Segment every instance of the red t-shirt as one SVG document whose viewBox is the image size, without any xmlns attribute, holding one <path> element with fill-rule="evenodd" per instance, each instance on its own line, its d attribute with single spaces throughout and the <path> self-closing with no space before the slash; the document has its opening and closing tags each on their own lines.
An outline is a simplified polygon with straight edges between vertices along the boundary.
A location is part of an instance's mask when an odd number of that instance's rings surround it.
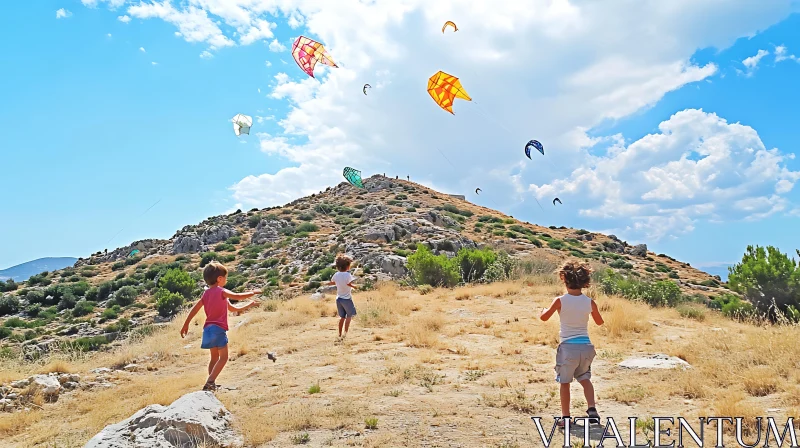
<svg viewBox="0 0 800 448">
<path fill-rule="evenodd" d="M 228 302 L 223 293 L 224 289 L 220 287 L 213 287 L 206 290 L 203 294 L 201 298 L 206 316 L 204 329 L 210 325 L 216 325 L 228 331 Z"/>
</svg>

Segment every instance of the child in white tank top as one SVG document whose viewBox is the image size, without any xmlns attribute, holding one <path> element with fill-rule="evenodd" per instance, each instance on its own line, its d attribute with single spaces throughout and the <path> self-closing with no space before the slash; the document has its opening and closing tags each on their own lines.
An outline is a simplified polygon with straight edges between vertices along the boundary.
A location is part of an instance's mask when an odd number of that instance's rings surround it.
<svg viewBox="0 0 800 448">
<path fill-rule="evenodd" d="M 555 312 L 559 312 L 560 324 L 560 341 L 556 356 L 556 381 L 560 383 L 560 397 L 563 418 L 557 426 L 564 427 L 564 420 L 570 419 L 570 383 L 575 379 L 582 385 L 588 406 L 587 413 L 593 423 L 600 424 L 599 415 L 595 407 L 594 389 L 591 380 L 591 363 L 596 354 L 588 334 L 588 324 L 590 315 L 597 325 L 603 325 L 603 320 L 595 301 L 582 293 L 582 289 L 589 286 L 591 279 L 591 268 L 586 264 L 569 260 L 558 272 L 560 278 L 565 284 L 568 293 L 554 299 L 549 308 L 544 309 L 540 317 L 544 321 L 549 320 Z"/>
</svg>

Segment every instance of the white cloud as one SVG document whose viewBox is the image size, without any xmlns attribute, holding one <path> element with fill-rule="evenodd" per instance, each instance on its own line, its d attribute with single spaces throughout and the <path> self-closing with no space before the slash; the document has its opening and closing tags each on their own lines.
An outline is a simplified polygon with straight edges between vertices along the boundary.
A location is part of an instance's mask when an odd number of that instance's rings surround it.
<svg viewBox="0 0 800 448">
<path fill-rule="evenodd" d="M 250 27 L 243 31 L 241 31 L 242 36 L 239 42 L 243 45 L 248 45 L 259 40 L 272 38 L 274 35 L 272 30 L 277 24 L 260 19 L 255 21 Z"/>
<path fill-rule="evenodd" d="M 790 60 L 799 61 L 797 57 L 793 54 L 788 54 L 786 46 L 782 45 L 776 47 L 774 52 L 775 56 L 775 63 L 780 62 L 784 60 Z"/>
<path fill-rule="evenodd" d="M 156 62 L 151 62 L 151 65 L 155 66 L 159 64 Z"/>
<path fill-rule="evenodd" d="M 179 11 L 173 7 L 169 0 L 163 2 L 141 3 L 129 7 L 127 12 L 130 16 L 142 19 L 159 18 L 178 27 L 180 36 L 189 42 L 205 42 L 215 47 L 225 47 L 234 45 L 234 42 L 224 35 L 218 25 L 208 17 L 206 10 L 191 6 Z"/>
<path fill-rule="evenodd" d="M 123 23 L 128 23 L 132 20 L 131 19 L 130 17 L 126 15 L 121 15 L 123 16 L 118 16 L 118 20 Z"/>
<path fill-rule="evenodd" d="M 56 10 L 56 17 L 57 19 L 68 18 L 72 16 L 72 12 L 69 11 L 63 8 Z"/>
<path fill-rule="evenodd" d="M 140 46 L 139 50 L 144 53 L 146 53 L 146 52 L 145 48 L 141 47 Z"/>
<path fill-rule="evenodd" d="M 275 52 L 279 52 L 286 51 L 287 47 L 279 42 L 277 39 L 272 40 L 269 45 L 269 50 Z"/>
<path fill-rule="evenodd" d="M 748 75 L 751 75 L 752 73 L 757 67 L 762 58 L 763 58 L 769 54 L 769 51 L 765 50 L 758 50 L 757 54 L 753 56 L 747 58 L 742 61 L 742 63 L 748 70 Z"/>
<path fill-rule="evenodd" d="M 201 58 L 206 59 L 210 59 L 214 57 L 214 56 L 211 52 L 207 51 L 203 51 L 200 55 Z"/>
<path fill-rule="evenodd" d="M 109 8 L 113 9 L 122 6 L 126 0 L 81 0 L 82 4 L 85 6 L 93 8 L 98 6 L 98 5 L 103 3 L 107 3 Z"/>
<path fill-rule="evenodd" d="M 266 68 L 267 67 L 271 67 L 272 65 L 272 63 L 269 60 L 265 61 Z"/>
<path fill-rule="evenodd" d="M 603 155 L 594 155 L 588 150 L 580 157 L 583 162 L 568 176 L 539 186 L 531 185 L 530 189 L 540 200 L 558 196 L 584 216 L 609 221 L 652 240 L 692 231 L 697 220 L 719 221 L 745 219 L 761 219 L 786 209 L 788 200 L 780 195 L 788 193 L 800 178 L 800 171 L 790 171 L 784 164 L 790 157 L 775 149 L 767 150 L 754 128 L 737 123 L 730 123 L 712 113 L 689 109 L 677 113 L 659 125 L 660 133 L 648 135 L 626 146 L 621 141 L 611 145 Z"/>
<path fill-rule="evenodd" d="M 109 32 L 107 35 L 108 38 L 111 38 L 112 36 L 111 32 L 110 34 Z"/>
</svg>

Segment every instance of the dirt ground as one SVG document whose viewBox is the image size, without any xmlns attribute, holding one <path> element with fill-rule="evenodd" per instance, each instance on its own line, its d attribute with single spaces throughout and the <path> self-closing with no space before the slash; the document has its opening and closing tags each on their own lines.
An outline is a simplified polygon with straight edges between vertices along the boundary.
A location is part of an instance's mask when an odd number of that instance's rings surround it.
<svg viewBox="0 0 800 448">
<path fill-rule="evenodd" d="M 230 317 L 230 360 L 217 382 L 225 387 L 216 394 L 232 413 L 248 447 L 280 447 L 304 443 L 308 446 L 411 447 L 514 447 L 543 446 L 530 416 L 543 416 L 547 432 L 561 409 L 553 369 L 558 338 L 558 317 L 542 323 L 537 316 L 563 288 L 548 277 L 511 282 L 432 291 L 402 290 L 393 284 L 384 284 L 374 291 L 354 293 L 358 314 L 344 343 L 336 344 L 338 318 L 332 296 L 314 302 L 306 295 L 284 302 L 271 301 L 250 312 Z M 590 335 L 598 353 L 592 368 L 600 415 L 615 418 L 627 442 L 629 416 L 745 416 L 745 430 L 752 430 L 755 416 L 798 417 L 800 405 L 800 329 L 733 322 L 707 309 L 695 314 L 695 319 L 682 318 L 675 309 L 658 309 L 588 290 L 596 299 L 606 322 L 601 328 L 590 322 Z M 199 348 L 203 316 L 197 318 L 185 340 L 178 335 L 183 317 L 146 339 L 131 342 L 110 353 L 50 360 L 37 365 L 10 363 L 3 365 L 0 381 L 4 382 L 38 372 L 69 371 L 91 380 L 90 370 L 97 367 L 119 367 L 135 360 L 144 370 L 139 372 L 114 371 L 109 378 L 116 386 L 105 389 L 80 390 L 63 394 L 57 403 L 44 403 L 28 411 L 0 415 L 0 444 L 5 447 L 79 447 L 108 424 L 119 422 L 150 403 L 169 404 L 181 395 L 201 388 L 206 376 L 207 353 Z M 631 371 L 616 366 L 624 358 L 657 353 L 680 357 L 693 365 L 689 370 Z M 585 416 L 586 406 L 579 384 L 572 383 L 572 416 Z M 268 361 L 266 352 L 277 352 L 278 362 Z M 711 440 L 715 431 L 707 429 L 706 440 Z"/>
</svg>

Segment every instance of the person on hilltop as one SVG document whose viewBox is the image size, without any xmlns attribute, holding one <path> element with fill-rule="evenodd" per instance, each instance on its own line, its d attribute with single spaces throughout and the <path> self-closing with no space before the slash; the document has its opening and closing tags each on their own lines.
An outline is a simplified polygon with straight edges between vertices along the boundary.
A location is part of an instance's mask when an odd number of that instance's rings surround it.
<svg viewBox="0 0 800 448">
<path fill-rule="evenodd" d="M 183 339 L 189 331 L 189 324 L 202 307 L 207 317 L 203 329 L 201 348 L 210 350 L 210 361 L 208 367 L 208 378 L 202 390 L 213 391 L 219 387 L 215 382 L 228 360 L 228 340 L 226 332 L 228 331 L 228 311 L 235 312 L 240 312 L 259 305 L 259 301 L 252 301 L 245 305 L 238 307 L 232 305 L 230 300 L 243 300 L 262 293 L 258 290 L 242 293 L 234 293 L 224 288 L 227 281 L 228 271 L 225 266 L 217 262 L 211 262 L 204 268 L 203 277 L 208 287 L 204 292 L 200 300 L 193 306 L 180 331 L 180 335 Z"/>
<path fill-rule="evenodd" d="M 340 318 L 338 326 L 339 334 L 337 341 L 339 342 L 343 341 L 348 332 L 351 320 L 356 314 L 356 309 L 353 302 L 352 295 L 352 290 L 357 289 L 352 283 L 356 278 L 349 272 L 352 263 L 352 259 L 344 254 L 338 254 L 335 260 L 335 265 L 338 271 L 332 277 L 328 285 L 336 285 L 337 291 L 337 297 L 336 302 L 338 314 Z"/>
<path fill-rule="evenodd" d="M 600 424 L 600 417 L 596 409 L 594 389 L 591 379 L 591 363 L 597 354 L 588 334 L 588 323 L 590 315 L 597 325 L 602 325 L 604 322 L 595 301 L 583 294 L 582 290 L 590 285 L 592 271 L 588 264 L 568 260 L 558 271 L 559 276 L 566 286 L 567 293 L 554 299 L 549 308 L 544 308 L 540 317 L 542 321 L 548 321 L 555 312 L 559 312 L 560 326 L 560 343 L 557 349 L 555 370 L 556 380 L 560 385 L 560 399 L 563 419 L 559 421 L 558 426 L 563 429 L 565 420 L 570 419 L 570 383 L 576 379 L 583 388 L 585 398 L 588 405 L 587 413 L 590 423 Z"/>
</svg>

